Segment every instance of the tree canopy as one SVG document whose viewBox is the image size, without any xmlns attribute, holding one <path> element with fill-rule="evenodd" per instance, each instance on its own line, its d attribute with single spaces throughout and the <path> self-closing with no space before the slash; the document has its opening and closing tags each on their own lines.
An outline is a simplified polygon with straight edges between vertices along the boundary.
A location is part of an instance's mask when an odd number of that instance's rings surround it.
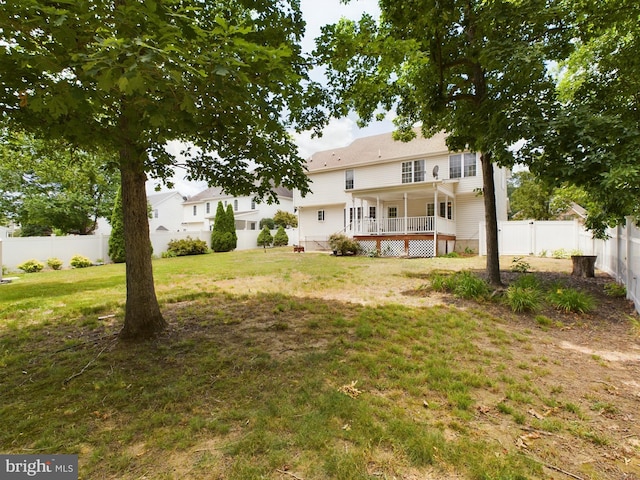
<svg viewBox="0 0 640 480">
<path fill-rule="evenodd" d="M 114 198 L 119 186 L 119 179 L 115 171 L 105 165 L 114 160 L 111 154 L 101 151 L 89 152 L 76 149 L 62 141 L 45 142 L 23 133 L 9 131 L 5 129 L 0 136 L 0 209 L 5 220 L 20 224 L 23 236 L 31 233 L 48 235 L 54 231 L 60 234 L 90 234 L 96 229 L 98 217 L 108 217 L 113 205 Z"/>
<path fill-rule="evenodd" d="M 410 0 L 406 1 L 380 0 L 381 16 L 379 23 L 366 14 L 357 22 L 344 19 L 337 24 L 325 27 L 317 43 L 317 53 L 327 66 L 334 115 L 343 115 L 352 109 L 359 115 L 361 123 L 367 123 L 385 111 L 396 110 L 397 139 L 408 140 L 415 136 L 414 126 L 420 124 L 423 136 L 427 138 L 440 131 L 447 131 L 447 146 L 454 151 L 469 150 L 481 153 L 487 230 L 487 271 L 491 283 L 500 283 L 493 164 L 511 165 L 514 160 L 511 147 L 522 138 L 530 138 L 545 121 L 547 108 L 554 103 L 555 81 L 547 71 L 546 62 L 566 56 L 571 29 L 566 26 L 567 15 L 560 0 L 533 0 L 525 2 L 465 0 L 438 1 Z"/>
<path fill-rule="evenodd" d="M 633 216 L 637 224 L 640 220 L 640 165 L 636 158 L 640 143 L 640 61 L 637 53 L 640 49 L 640 4 L 634 0 L 581 0 L 573 3 L 576 14 L 574 39 L 575 51 L 563 65 L 559 75 L 560 100 L 556 112 L 550 119 L 547 130 L 542 130 L 540 137 L 527 146 L 532 171 L 551 183 L 567 181 L 584 189 L 590 200 L 586 225 L 599 238 L 606 238 L 606 227 L 625 223 L 625 216 Z"/>
<path fill-rule="evenodd" d="M 187 179 L 204 180 L 233 194 L 277 199 L 272 190 L 280 186 L 308 191 L 307 179 L 288 129 L 307 129 L 323 118 L 313 107 L 315 86 L 308 78 L 309 61 L 302 54 L 299 43 L 305 31 L 298 0 L 233 1 L 165 0 L 119 0 L 56 2 L 41 0 L 6 0 L 0 10 L 1 75 L 0 104 L 4 122 L 42 138 L 62 139 L 87 151 L 100 147 L 117 154 L 116 167 L 120 169 L 125 233 L 127 280 L 127 298 L 122 338 L 145 338 L 166 327 L 155 296 L 149 243 L 145 183 L 148 177 L 167 179 L 179 162 L 188 171 Z M 164 148 L 169 140 L 188 142 L 180 160 Z"/>
</svg>

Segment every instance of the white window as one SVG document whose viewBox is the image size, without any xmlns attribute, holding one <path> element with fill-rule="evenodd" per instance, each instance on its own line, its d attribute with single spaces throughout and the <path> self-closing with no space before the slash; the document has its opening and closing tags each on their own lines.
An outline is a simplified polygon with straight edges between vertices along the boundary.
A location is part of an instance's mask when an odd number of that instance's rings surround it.
<svg viewBox="0 0 640 480">
<path fill-rule="evenodd" d="M 234 205 L 233 207 L 234 211 L 238 211 L 238 200 L 236 199 L 234 199 Z"/>
<path fill-rule="evenodd" d="M 317 220 L 321 222 L 325 220 L 325 211 L 323 210 L 318 210 L 317 213 Z"/>
<path fill-rule="evenodd" d="M 428 203 L 427 206 L 427 216 L 435 216 L 435 204 L 433 203 Z"/>
<path fill-rule="evenodd" d="M 443 218 L 445 218 L 451 220 L 453 219 L 453 201 L 449 200 L 445 202 L 440 202 L 439 207 L 439 216 Z"/>
<path fill-rule="evenodd" d="M 256 203 L 255 199 L 252 199 L 251 202 L 251 210 L 255 210 L 256 208 Z"/>
<path fill-rule="evenodd" d="M 249 230 L 256 230 L 256 222 L 249 222 Z"/>
<path fill-rule="evenodd" d="M 346 170 L 345 173 L 345 188 L 346 190 L 350 190 L 354 188 L 354 170 Z"/>
<path fill-rule="evenodd" d="M 375 219 L 376 217 L 376 207 L 374 206 L 370 206 L 369 209 L 369 218 L 371 219 Z"/>
<path fill-rule="evenodd" d="M 476 157 L 476 153 L 467 153 L 463 154 L 458 154 L 450 155 L 449 160 L 449 166 L 450 178 L 472 177 L 477 175 Z"/>
<path fill-rule="evenodd" d="M 154 218 L 158 218 L 159 217 L 159 213 L 158 209 L 155 209 L 154 212 Z"/>
<path fill-rule="evenodd" d="M 398 207 L 396 206 L 389 206 L 388 209 L 388 218 L 397 218 L 398 216 Z"/>
<path fill-rule="evenodd" d="M 210 212 L 210 204 L 211 206 L 210 202 L 207 202 L 206 205 L 206 213 L 209 214 Z"/>
<path fill-rule="evenodd" d="M 407 183 L 422 182 L 425 180 L 425 176 L 426 164 L 425 160 L 416 160 L 414 161 L 402 162 L 402 183 Z"/>
<path fill-rule="evenodd" d="M 197 214 L 197 207 L 195 204 L 193 207 L 193 216 L 196 216 Z"/>
</svg>

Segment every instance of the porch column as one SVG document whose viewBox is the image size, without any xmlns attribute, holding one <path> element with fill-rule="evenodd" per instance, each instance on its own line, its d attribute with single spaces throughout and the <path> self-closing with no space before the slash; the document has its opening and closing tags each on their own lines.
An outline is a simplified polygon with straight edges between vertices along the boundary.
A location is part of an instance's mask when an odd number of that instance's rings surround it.
<svg viewBox="0 0 640 480">
<path fill-rule="evenodd" d="M 407 219 L 408 221 L 407 214 L 407 205 L 408 201 L 407 198 L 408 196 L 406 192 L 403 194 L 404 200 L 404 235 L 407 235 L 408 230 L 407 225 Z"/>
<path fill-rule="evenodd" d="M 378 195 L 376 198 L 376 226 L 376 234 L 379 235 L 380 233 L 380 223 L 382 219 L 382 213 L 380 209 L 380 199 Z"/>
<path fill-rule="evenodd" d="M 438 254 L 438 243 L 437 239 L 438 229 L 438 215 L 439 211 L 438 198 L 438 190 L 436 185 L 434 193 L 434 219 L 433 226 L 434 232 L 433 236 L 434 240 L 434 255 L 437 256 Z"/>
</svg>

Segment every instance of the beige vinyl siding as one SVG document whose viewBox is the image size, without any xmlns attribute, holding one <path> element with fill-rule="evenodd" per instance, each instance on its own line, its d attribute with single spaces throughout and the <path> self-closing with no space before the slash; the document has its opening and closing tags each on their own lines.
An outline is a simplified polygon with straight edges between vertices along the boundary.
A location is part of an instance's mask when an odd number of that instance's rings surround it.
<svg viewBox="0 0 640 480">
<path fill-rule="evenodd" d="M 402 180 L 402 162 L 426 159 L 425 166 L 425 178 L 424 183 L 428 183 L 434 181 L 433 170 L 436 165 L 439 167 L 438 179 L 442 179 L 443 173 L 447 175 L 448 161 L 448 156 L 442 155 L 432 158 L 425 158 L 424 156 L 406 159 L 388 163 L 364 166 L 355 168 L 355 178 L 354 187 L 356 190 L 399 186 L 403 185 Z"/>
<path fill-rule="evenodd" d="M 323 206 L 313 206 L 303 207 L 298 210 L 299 218 L 299 235 L 301 241 L 310 238 L 328 238 L 330 235 L 339 231 L 343 228 L 344 220 L 344 211 L 345 205 L 325 205 Z M 324 210 L 324 221 L 318 221 L 318 210 Z"/>
<path fill-rule="evenodd" d="M 484 221 L 484 202 L 483 197 L 469 194 L 467 195 L 458 195 L 456 198 L 456 205 L 455 209 L 456 217 L 456 235 L 457 239 L 462 240 L 478 239 L 479 231 L 479 223 Z"/>
<path fill-rule="evenodd" d="M 311 193 L 308 193 L 306 197 L 301 197 L 297 191 L 295 194 L 296 199 L 295 202 L 296 206 L 301 206 L 331 204 L 342 202 L 346 202 L 351 197 L 350 194 L 345 192 L 345 170 L 334 170 L 336 171 L 313 173 L 309 174 Z M 357 183 L 357 171 L 356 173 L 356 181 Z"/>
</svg>

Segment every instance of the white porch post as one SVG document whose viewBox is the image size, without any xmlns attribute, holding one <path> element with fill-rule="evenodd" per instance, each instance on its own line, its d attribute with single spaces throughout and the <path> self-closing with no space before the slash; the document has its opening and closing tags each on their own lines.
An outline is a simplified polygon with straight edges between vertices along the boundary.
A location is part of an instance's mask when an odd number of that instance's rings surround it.
<svg viewBox="0 0 640 480">
<path fill-rule="evenodd" d="M 438 228 L 438 214 L 439 210 L 438 199 L 438 190 L 437 185 L 434 192 L 434 219 L 433 223 L 434 235 L 434 256 L 437 256 L 438 250 L 437 236 Z"/>
<path fill-rule="evenodd" d="M 408 200 L 407 198 L 408 196 L 406 192 L 403 194 L 404 200 L 404 235 L 407 235 L 408 230 L 407 229 L 407 219 L 408 221 L 407 214 L 407 206 Z"/>
<path fill-rule="evenodd" d="M 380 199 L 378 195 L 376 198 L 376 234 L 379 235 L 380 233 L 380 223 L 382 219 L 382 213 L 380 209 Z"/>
</svg>

